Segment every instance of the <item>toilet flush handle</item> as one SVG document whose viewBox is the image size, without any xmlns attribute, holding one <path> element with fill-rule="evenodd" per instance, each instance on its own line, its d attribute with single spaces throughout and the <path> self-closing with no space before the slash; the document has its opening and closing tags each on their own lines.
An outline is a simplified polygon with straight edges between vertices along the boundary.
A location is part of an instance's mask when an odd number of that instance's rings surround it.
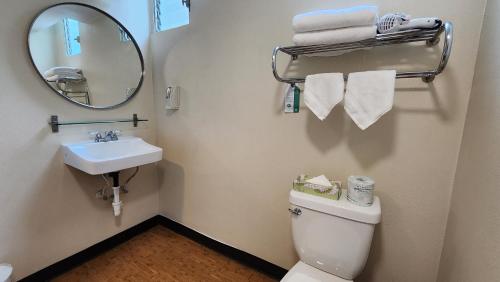
<svg viewBox="0 0 500 282">
<path fill-rule="evenodd" d="M 289 212 L 293 214 L 298 216 L 302 214 L 302 212 L 299 208 L 295 208 L 293 209 L 289 208 L 289 210 L 288 208 Z"/>
</svg>

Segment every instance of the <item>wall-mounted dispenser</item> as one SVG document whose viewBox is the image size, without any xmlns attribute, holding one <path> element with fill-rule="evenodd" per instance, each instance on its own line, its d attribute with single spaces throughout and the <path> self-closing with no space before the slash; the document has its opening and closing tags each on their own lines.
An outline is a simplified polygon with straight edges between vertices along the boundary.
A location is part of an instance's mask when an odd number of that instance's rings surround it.
<svg viewBox="0 0 500 282">
<path fill-rule="evenodd" d="M 165 98 L 166 100 L 166 104 L 165 109 L 170 110 L 178 110 L 180 107 L 180 87 L 176 86 L 176 87 L 169 86 L 166 90 L 166 94 Z"/>
</svg>

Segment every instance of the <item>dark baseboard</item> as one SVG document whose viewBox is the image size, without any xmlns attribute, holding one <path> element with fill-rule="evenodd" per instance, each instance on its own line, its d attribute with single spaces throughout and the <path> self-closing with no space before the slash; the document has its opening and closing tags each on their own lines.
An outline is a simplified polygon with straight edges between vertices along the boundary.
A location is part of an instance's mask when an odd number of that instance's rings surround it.
<svg viewBox="0 0 500 282">
<path fill-rule="evenodd" d="M 210 238 L 163 216 L 157 215 L 139 224 L 117 234 L 86 249 L 51 265 L 18 281 L 21 282 L 35 282 L 48 281 L 66 272 L 123 243 L 157 225 L 161 225 L 175 232 L 218 252 L 239 262 L 262 272 L 277 279 L 281 279 L 286 274 L 287 270 L 273 264 L 255 256 Z"/>
<path fill-rule="evenodd" d="M 171 230 L 213 250 L 235 260 L 252 268 L 260 271 L 274 278 L 279 279 L 283 278 L 287 272 L 287 270 L 260 258 L 248 253 L 215 240 L 206 236 L 183 225 L 160 215 L 160 224 Z"/>
</svg>

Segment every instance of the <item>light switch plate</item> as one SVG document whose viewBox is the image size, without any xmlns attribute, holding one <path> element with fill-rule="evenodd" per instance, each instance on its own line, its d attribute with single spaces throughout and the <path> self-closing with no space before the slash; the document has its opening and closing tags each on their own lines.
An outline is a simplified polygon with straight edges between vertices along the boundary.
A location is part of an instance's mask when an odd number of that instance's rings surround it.
<svg viewBox="0 0 500 282">
<path fill-rule="evenodd" d="M 166 104 L 165 109 L 170 110 L 178 110 L 180 107 L 180 87 L 176 86 L 176 87 L 169 86 L 166 90 L 166 97 L 165 95 L 166 100 Z"/>
</svg>

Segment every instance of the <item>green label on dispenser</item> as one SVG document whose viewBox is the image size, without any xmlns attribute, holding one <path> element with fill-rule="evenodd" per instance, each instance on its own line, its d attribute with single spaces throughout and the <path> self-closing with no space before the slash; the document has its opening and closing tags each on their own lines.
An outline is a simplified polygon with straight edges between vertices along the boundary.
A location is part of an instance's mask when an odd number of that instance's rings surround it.
<svg viewBox="0 0 500 282">
<path fill-rule="evenodd" d="M 294 86 L 294 104 L 293 111 L 294 113 L 298 113 L 299 112 L 300 102 L 300 88 Z"/>
</svg>

